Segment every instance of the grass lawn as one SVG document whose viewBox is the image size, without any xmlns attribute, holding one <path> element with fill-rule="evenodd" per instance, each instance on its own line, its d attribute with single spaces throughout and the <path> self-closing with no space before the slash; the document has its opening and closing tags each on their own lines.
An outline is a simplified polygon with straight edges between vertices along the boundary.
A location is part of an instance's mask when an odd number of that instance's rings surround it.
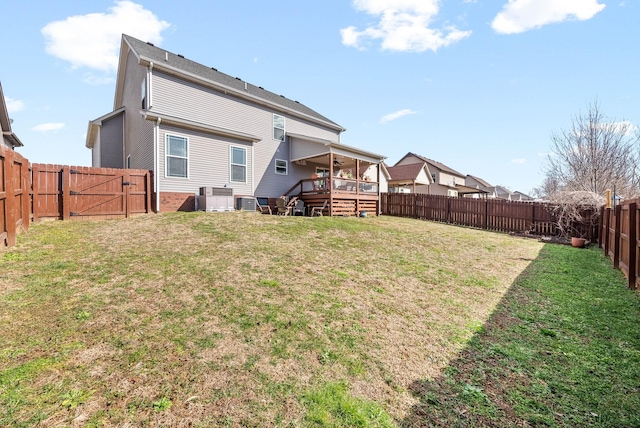
<svg viewBox="0 0 640 428">
<path fill-rule="evenodd" d="M 640 300 L 597 249 L 581 250 L 486 232 L 402 218 L 293 218 L 240 213 L 199 213 L 145 215 L 127 220 L 44 222 L 19 235 L 17 247 L 0 250 L 0 426 L 327 426 L 332 427 L 463 426 L 640 426 Z"/>
</svg>

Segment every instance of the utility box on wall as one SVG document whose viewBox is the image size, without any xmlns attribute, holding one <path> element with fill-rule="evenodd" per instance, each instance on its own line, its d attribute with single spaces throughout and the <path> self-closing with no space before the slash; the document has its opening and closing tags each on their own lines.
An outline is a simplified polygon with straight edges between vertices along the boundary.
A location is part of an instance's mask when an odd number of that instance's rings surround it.
<svg viewBox="0 0 640 428">
<path fill-rule="evenodd" d="M 200 187 L 199 191 L 199 195 L 197 199 L 197 209 L 207 211 L 234 211 L 234 205 L 233 188 Z"/>
<path fill-rule="evenodd" d="M 236 210 L 249 211 L 256 211 L 256 199 L 252 197 L 238 197 L 236 200 L 236 207 L 235 205 Z"/>
</svg>

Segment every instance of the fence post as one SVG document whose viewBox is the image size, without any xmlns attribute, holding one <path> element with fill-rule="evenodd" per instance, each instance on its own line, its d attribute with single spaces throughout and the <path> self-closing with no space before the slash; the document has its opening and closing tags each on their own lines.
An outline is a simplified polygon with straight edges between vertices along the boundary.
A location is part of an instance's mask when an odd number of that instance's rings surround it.
<svg viewBox="0 0 640 428">
<path fill-rule="evenodd" d="M 4 170 L 5 176 L 5 212 L 7 236 L 6 239 L 7 246 L 15 246 L 17 233 L 16 226 L 16 216 L 17 208 L 15 202 L 15 192 L 14 163 L 14 152 L 11 150 L 5 150 L 4 153 L 5 154 L 4 158 L 5 166 Z"/>
<path fill-rule="evenodd" d="M 64 166 L 61 172 L 62 174 L 62 220 L 69 220 L 70 216 L 70 185 L 71 179 L 70 175 L 70 170 L 69 166 Z"/>
<path fill-rule="evenodd" d="M 621 205 L 617 205 L 615 208 L 615 218 L 614 239 L 613 260 L 614 268 L 619 268 L 620 254 L 620 245 L 621 223 Z"/>
<path fill-rule="evenodd" d="M 636 269 L 637 261 L 636 263 L 637 247 L 637 226 L 636 221 L 637 205 L 636 202 L 629 204 L 629 247 L 628 252 L 629 256 L 628 269 L 628 287 L 632 289 L 636 289 Z"/>
<path fill-rule="evenodd" d="M 25 230 L 28 230 L 30 225 L 31 209 L 31 205 L 30 201 L 31 195 L 31 182 L 30 177 L 29 162 L 26 158 L 22 157 L 22 165 L 21 172 L 22 170 L 21 178 L 23 194 L 22 199 L 22 216 L 23 218 L 22 225 Z"/>
<path fill-rule="evenodd" d="M 610 231 L 611 208 L 606 208 L 608 209 L 605 209 L 606 214 L 604 230 L 603 243 L 604 252 L 605 256 L 609 256 Z"/>
</svg>

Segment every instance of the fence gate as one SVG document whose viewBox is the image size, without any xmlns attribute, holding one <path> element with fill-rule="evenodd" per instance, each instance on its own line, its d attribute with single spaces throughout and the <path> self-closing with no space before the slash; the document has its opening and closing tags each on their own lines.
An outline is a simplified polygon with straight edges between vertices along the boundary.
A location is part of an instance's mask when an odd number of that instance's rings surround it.
<svg viewBox="0 0 640 428">
<path fill-rule="evenodd" d="M 63 219 L 76 216 L 116 216 L 128 217 L 134 213 L 143 213 L 148 212 L 147 198 L 148 172 L 144 171 L 142 173 L 130 170 L 83 167 L 85 168 L 64 167 L 63 174 L 63 180 L 68 177 L 68 186 L 63 186 L 63 193 L 68 192 L 69 204 L 63 204 Z M 66 199 L 64 194 L 63 201 Z"/>
</svg>

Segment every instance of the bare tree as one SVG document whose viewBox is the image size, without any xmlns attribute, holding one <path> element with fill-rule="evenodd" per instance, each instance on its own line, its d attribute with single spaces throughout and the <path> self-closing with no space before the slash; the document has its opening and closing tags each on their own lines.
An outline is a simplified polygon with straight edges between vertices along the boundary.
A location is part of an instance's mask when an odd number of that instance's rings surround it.
<svg viewBox="0 0 640 428">
<path fill-rule="evenodd" d="M 567 130 L 551 135 L 552 146 L 546 172 L 546 184 L 554 183 L 555 191 L 583 191 L 601 194 L 607 189 L 616 189 L 616 193 L 625 197 L 636 196 L 639 192 L 638 158 L 640 153 L 638 146 L 640 142 L 640 133 L 634 131 L 634 126 L 628 121 L 608 120 L 601 111 L 597 100 L 588 105 L 587 114 L 580 114 L 573 118 L 571 127 Z"/>
</svg>

